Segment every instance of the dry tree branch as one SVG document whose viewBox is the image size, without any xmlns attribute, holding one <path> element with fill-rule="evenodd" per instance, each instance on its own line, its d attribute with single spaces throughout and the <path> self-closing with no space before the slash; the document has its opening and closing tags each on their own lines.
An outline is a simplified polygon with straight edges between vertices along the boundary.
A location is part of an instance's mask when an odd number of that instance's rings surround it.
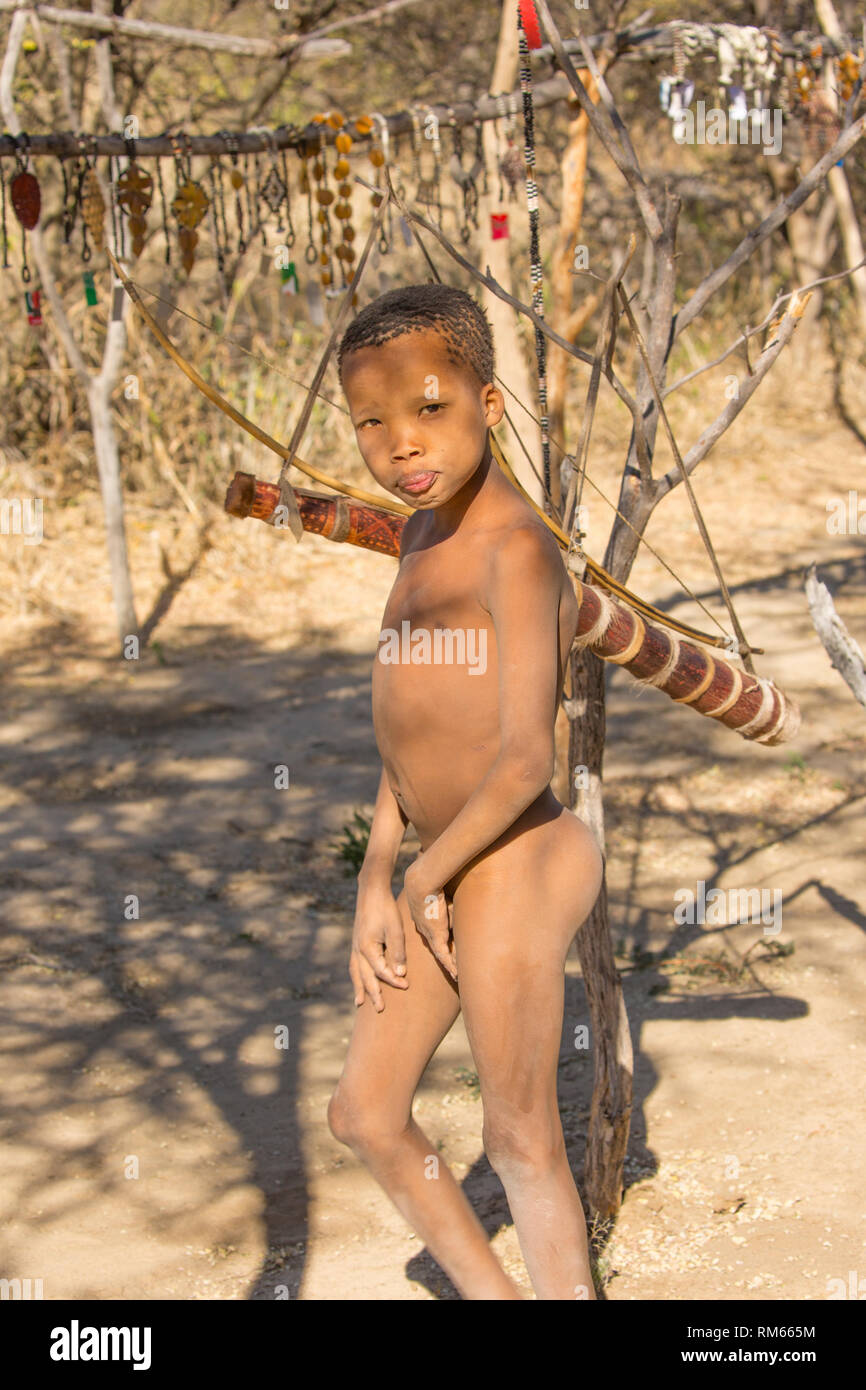
<svg viewBox="0 0 866 1390">
<path fill-rule="evenodd" d="M 797 188 L 783 198 L 757 228 L 753 228 L 742 240 L 729 257 L 700 283 L 674 319 L 672 341 L 701 313 L 710 299 L 752 255 L 759 245 L 787 220 L 818 188 L 831 168 L 866 134 L 866 113 L 855 122 L 843 130 L 835 143 L 801 181 Z"/>
<path fill-rule="evenodd" d="M 816 567 L 814 563 L 807 569 L 805 587 L 810 613 L 816 632 L 829 656 L 832 664 L 846 682 L 860 704 L 866 707 L 866 663 L 861 649 L 836 612 L 830 593 L 825 584 L 817 578 Z"/>
<path fill-rule="evenodd" d="M 682 461 L 687 474 L 692 473 L 743 408 L 769 371 L 793 334 L 812 293 L 799 291 L 793 295 L 787 311 L 777 323 L 777 333 L 766 345 L 754 368 L 753 373 L 742 383 L 738 383 L 738 393 L 702 434 Z M 655 502 L 668 493 L 681 479 L 678 469 L 674 468 L 658 479 L 655 488 Z"/>
<path fill-rule="evenodd" d="M 559 66 L 571 85 L 595 133 L 631 188 L 646 228 L 653 241 L 658 241 L 663 235 L 662 222 L 637 161 L 629 138 L 625 147 L 617 138 L 617 128 L 606 110 L 607 119 L 611 124 L 611 129 L 604 121 L 597 105 L 593 103 L 566 51 L 545 0 L 536 0 L 536 9 Z M 617 122 L 623 124 L 617 115 Z"/>
</svg>

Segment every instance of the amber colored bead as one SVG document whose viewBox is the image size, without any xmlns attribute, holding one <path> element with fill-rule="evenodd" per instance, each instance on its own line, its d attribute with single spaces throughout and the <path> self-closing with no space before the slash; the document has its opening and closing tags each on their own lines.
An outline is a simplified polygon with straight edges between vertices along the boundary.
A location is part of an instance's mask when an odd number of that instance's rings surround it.
<svg viewBox="0 0 866 1390">
<path fill-rule="evenodd" d="M 330 189 L 324 188 L 320 188 L 316 190 L 316 198 L 319 203 L 326 206 L 333 202 L 335 195 Z"/>
<path fill-rule="evenodd" d="M 355 230 L 351 225 L 347 224 L 343 231 L 343 241 L 350 242 L 354 240 L 356 235 Z"/>
<path fill-rule="evenodd" d="M 343 179 L 350 171 L 351 166 L 347 160 L 340 159 L 335 165 L 334 170 L 334 176 L 339 179 Z"/>
<path fill-rule="evenodd" d="M 353 262 L 355 258 L 355 253 L 353 247 L 346 245 L 342 248 L 344 253 L 343 259 L 349 263 Z"/>
<path fill-rule="evenodd" d="M 385 158 L 384 153 L 380 147 L 373 147 L 370 152 L 370 162 L 376 167 L 381 167 L 385 162 Z"/>
<path fill-rule="evenodd" d="M 337 150 L 342 153 L 346 153 L 351 149 L 353 142 L 351 137 L 345 132 L 341 132 L 336 136 L 335 143 Z"/>
<path fill-rule="evenodd" d="M 314 177 L 318 180 L 324 176 L 325 172 L 325 167 L 321 160 L 314 161 L 313 170 Z"/>
<path fill-rule="evenodd" d="M 339 130 L 344 123 L 344 118 L 342 114 L 338 112 L 331 112 L 327 118 L 327 123 L 334 129 Z"/>
<path fill-rule="evenodd" d="M 332 283 L 332 276 L 331 272 L 326 270 L 322 272 L 320 277 L 321 283 L 324 287 Z"/>
<path fill-rule="evenodd" d="M 230 181 L 233 188 L 238 189 L 243 186 L 243 175 L 237 170 L 232 170 L 230 177 Z"/>
<path fill-rule="evenodd" d="M 373 129 L 373 123 L 371 118 L 367 116 L 359 116 L 355 122 L 356 131 L 360 134 L 367 134 Z"/>
<path fill-rule="evenodd" d="M 340 220 L 347 220 L 351 218 L 352 212 L 351 206 L 342 202 L 335 207 L 335 216 Z"/>
<path fill-rule="evenodd" d="M 382 201 L 384 195 L 374 191 L 371 195 L 371 201 L 372 205 L 377 209 Z"/>
<path fill-rule="evenodd" d="M 342 196 L 344 198 L 348 198 L 351 194 L 353 190 L 352 185 L 347 182 L 341 182 L 338 186 L 338 191 Z"/>
<path fill-rule="evenodd" d="M 313 123 L 319 124 L 323 124 L 327 119 L 326 114 L 320 113 L 316 114 L 311 118 Z"/>
</svg>

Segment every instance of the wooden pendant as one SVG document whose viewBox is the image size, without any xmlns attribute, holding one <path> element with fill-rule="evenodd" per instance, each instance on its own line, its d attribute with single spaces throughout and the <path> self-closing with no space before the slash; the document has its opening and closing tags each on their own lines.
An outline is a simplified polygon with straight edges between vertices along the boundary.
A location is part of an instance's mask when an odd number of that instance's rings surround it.
<svg viewBox="0 0 866 1390">
<path fill-rule="evenodd" d="M 104 227 L 105 205 L 95 170 L 88 167 L 82 181 L 82 215 L 97 249 L 102 249 L 104 244 Z"/>
<path fill-rule="evenodd" d="M 143 249 L 146 226 L 146 215 L 151 205 L 153 189 L 153 178 L 138 164 L 132 161 L 116 182 L 115 190 L 118 203 L 128 215 L 128 223 L 131 236 L 133 255 L 137 258 Z"/>
<path fill-rule="evenodd" d="M 199 240 L 198 234 L 193 228 L 181 227 L 178 234 L 178 238 L 181 249 L 181 259 L 188 276 L 193 268 L 195 257 L 195 249 Z"/>
<path fill-rule="evenodd" d="M 200 184 L 192 180 L 189 180 L 179 188 L 171 205 L 173 214 L 182 227 L 192 230 L 196 228 L 205 216 L 210 205 L 210 201 L 205 191 Z"/>
<path fill-rule="evenodd" d="M 201 185 L 193 180 L 188 180 L 178 190 L 172 203 L 172 212 L 180 225 L 178 239 L 181 250 L 181 260 L 188 276 L 191 272 L 195 258 L 195 249 L 199 240 L 198 234 L 195 230 L 204 217 L 210 205 L 210 201 Z"/>
<path fill-rule="evenodd" d="M 28 171 L 22 170 L 10 182 L 10 192 L 13 208 L 20 225 L 30 231 L 38 224 L 41 207 L 41 194 L 37 179 Z"/>
</svg>

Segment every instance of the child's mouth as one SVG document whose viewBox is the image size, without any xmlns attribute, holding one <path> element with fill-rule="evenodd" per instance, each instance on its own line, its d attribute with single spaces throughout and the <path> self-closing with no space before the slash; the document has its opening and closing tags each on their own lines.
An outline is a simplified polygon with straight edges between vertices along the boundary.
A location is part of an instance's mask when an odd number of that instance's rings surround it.
<svg viewBox="0 0 866 1390">
<path fill-rule="evenodd" d="M 437 475 L 434 470 L 410 475 L 398 483 L 399 490 L 416 495 L 427 491 L 434 481 Z"/>
</svg>

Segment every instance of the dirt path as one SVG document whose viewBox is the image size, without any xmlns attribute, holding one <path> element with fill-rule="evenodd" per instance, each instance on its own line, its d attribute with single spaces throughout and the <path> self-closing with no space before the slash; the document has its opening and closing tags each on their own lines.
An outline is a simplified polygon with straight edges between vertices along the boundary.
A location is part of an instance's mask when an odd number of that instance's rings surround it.
<svg viewBox="0 0 866 1390">
<path fill-rule="evenodd" d="M 324 1108 L 341 1066 L 354 1009 L 346 970 L 354 882 L 333 850 L 357 807 L 370 807 L 378 778 L 369 704 L 369 669 L 393 562 L 307 536 L 300 550 L 256 523 L 234 523 L 214 512 L 213 547 L 176 595 L 151 650 L 136 664 L 113 660 L 101 531 L 95 499 L 46 513 L 45 544 L 13 557 L 4 537 L 5 611 L 0 884 L 4 1143 L 2 1277 L 42 1278 L 46 1299 L 454 1299 L 453 1289 L 357 1161 L 328 1134 Z M 866 1234 L 855 1178 L 864 1154 L 864 823 L 866 720 L 816 643 L 802 594 L 802 566 L 814 557 L 837 589 L 837 608 L 866 646 L 866 566 L 862 538 L 827 535 L 825 499 L 851 487 L 852 440 L 826 413 L 826 381 L 792 401 L 768 395 L 760 437 L 734 430 L 696 487 L 749 638 L 768 652 L 758 667 L 803 702 L 804 728 L 791 747 L 760 749 L 612 671 L 606 775 L 611 908 L 637 1062 L 626 1198 L 613 1232 L 599 1232 L 599 1274 L 609 1299 L 823 1299 L 852 1269 L 866 1276 Z M 459 1021 L 429 1069 L 415 1107 L 418 1120 L 465 1185 L 506 1265 L 526 1281 L 502 1191 L 483 1157 L 473 1062 Z M 580 1184 L 593 1064 L 571 1041 L 588 1014 L 575 953 L 568 966 L 560 1091 L 572 1162 Z M 674 923 L 675 893 L 698 884 L 781 893 L 782 929 Z M 179 568 L 196 550 L 192 520 L 132 509 L 130 533 L 140 612 L 147 613 L 163 586 L 154 534 Z M 692 576 L 708 575 L 685 499 L 674 495 L 653 524 L 651 539 Z M 674 589 L 655 562 L 640 561 L 631 585 L 660 601 Z M 274 788 L 278 766 L 289 767 L 289 789 Z"/>
</svg>

